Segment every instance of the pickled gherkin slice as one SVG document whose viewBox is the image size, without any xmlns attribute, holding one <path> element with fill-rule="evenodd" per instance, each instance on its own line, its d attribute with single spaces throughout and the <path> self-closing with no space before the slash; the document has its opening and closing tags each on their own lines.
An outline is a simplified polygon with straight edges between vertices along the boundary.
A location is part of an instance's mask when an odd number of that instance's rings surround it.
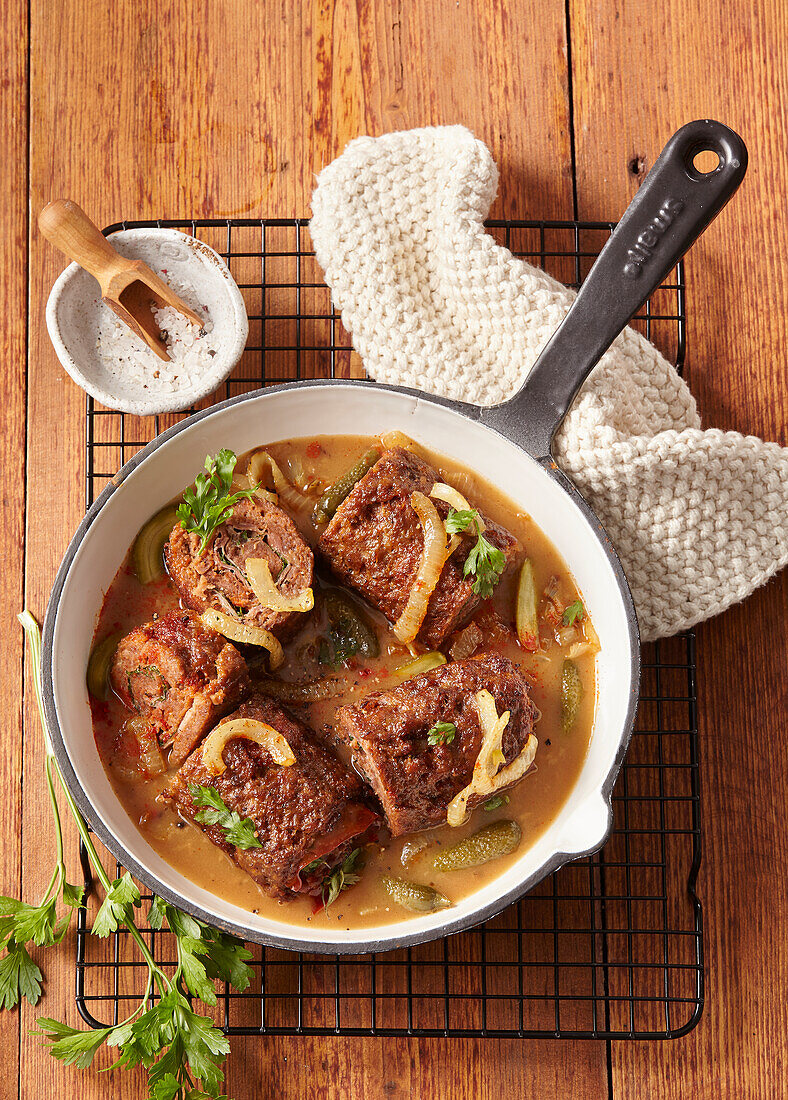
<svg viewBox="0 0 788 1100">
<path fill-rule="evenodd" d="M 568 732 L 575 723 L 583 693 L 583 687 L 580 675 L 576 665 L 571 659 L 565 659 L 562 668 L 561 695 L 561 726 L 564 733 Z"/>
<path fill-rule="evenodd" d="M 429 886 L 387 876 L 383 876 L 382 882 L 385 889 L 393 901 L 409 911 L 416 912 L 433 912 L 440 909 L 451 907 L 452 902 L 443 894 Z"/>
<path fill-rule="evenodd" d="M 539 649 L 539 630 L 537 612 L 537 602 L 536 589 L 533 566 L 527 557 L 523 562 L 520 572 L 516 600 L 516 632 L 521 645 L 528 651 L 532 652 Z"/>
<path fill-rule="evenodd" d="M 358 654 L 366 658 L 376 658 L 379 654 L 379 644 L 377 636 L 373 628 L 353 601 L 335 589 L 325 593 L 323 599 L 331 631 L 332 640 L 341 651 L 347 650 L 348 655 Z"/>
<path fill-rule="evenodd" d="M 135 540 L 132 550 L 132 562 L 135 574 L 142 585 L 148 584 L 160 578 L 164 573 L 163 548 L 178 520 L 176 505 L 168 505 L 153 516 L 140 530 Z"/>
<path fill-rule="evenodd" d="M 396 668 L 393 674 L 399 679 L 404 680 L 413 678 L 447 663 L 446 658 L 440 651 L 429 651 L 413 660 Z"/>
<path fill-rule="evenodd" d="M 109 671 L 116 650 L 122 635 L 116 632 L 110 635 L 97 644 L 92 651 L 88 663 L 86 678 L 89 693 L 95 698 L 104 701 L 109 697 Z"/>
<path fill-rule="evenodd" d="M 511 853 L 518 847 L 522 835 L 520 826 L 516 821 L 501 819 L 486 826 L 476 833 L 443 850 L 433 860 L 433 869 L 440 872 L 454 871 L 477 866 Z"/>
<path fill-rule="evenodd" d="M 368 450 L 356 463 L 325 491 L 318 501 L 312 514 L 312 521 L 317 526 L 327 523 L 332 517 L 358 481 L 366 474 L 379 459 L 381 453 L 379 449 L 373 447 Z"/>
</svg>

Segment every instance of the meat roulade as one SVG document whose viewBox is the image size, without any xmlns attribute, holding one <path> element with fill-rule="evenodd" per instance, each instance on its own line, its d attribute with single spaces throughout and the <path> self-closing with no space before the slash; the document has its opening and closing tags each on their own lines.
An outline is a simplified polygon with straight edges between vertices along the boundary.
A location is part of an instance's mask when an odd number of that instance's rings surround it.
<svg viewBox="0 0 788 1100">
<path fill-rule="evenodd" d="M 312 552 L 302 538 L 290 517 L 276 504 L 256 497 L 240 501 L 234 508 L 230 518 L 217 527 L 203 551 L 199 535 L 185 531 L 181 524 L 176 524 L 165 547 L 165 559 L 168 570 L 185 605 L 198 611 L 216 610 L 239 622 L 267 630 L 282 638 L 292 637 L 303 621 L 303 613 L 296 611 L 279 611 L 263 607 L 251 587 L 246 572 L 246 564 L 249 559 L 260 559 L 268 565 L 275 586 L 284 597 L 295 597 L 312 585 L 314 561 Z"/>
<path fill-rule="evenodd" d="M 266 746 L 243 736 L 228 738 L 221 748 L 221 772 L 216 774 L 215 761 L 202 758 L 209 746 L 210 738 L 192 753 L 162 796 L 186 819 L 194 823 L 266 892 L 275 897 L 318 893 L 334 868 L 339 867 L 353 849 L 366 842 L 379 819 L 365 802 L 362 782 L 322 743 L 314 732 L 271 698 L 257 694 L 226 718 L 226 723 L 247 719 L 266 725 L 283 738 L 295 760 L 279 764 Z M 227 809 L 252 824 L 252 847 L 234 845 L 222 824 L 200 821 L 202 798 L 194 795 L 205 787 L 217 792 Z"/>
</svg>

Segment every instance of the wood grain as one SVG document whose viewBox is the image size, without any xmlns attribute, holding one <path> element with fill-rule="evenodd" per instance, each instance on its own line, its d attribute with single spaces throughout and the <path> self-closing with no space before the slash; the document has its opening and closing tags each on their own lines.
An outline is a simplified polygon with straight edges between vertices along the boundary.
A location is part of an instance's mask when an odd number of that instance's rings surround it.
<svg viewBox="0 0 788 1100">
<path fill-rule="evenodd" d="M 714 5 L 697 0 L 619 5 L 571 0 L 571 23 L 580 216 L 618 216 L 673 129 L 694 117 L 715 117 L 739 130 L 750 149 L 750 172 L 738 194 L 693 250 L 687 262 L 689 329 L 688 375 L 705 424 L 788 442 L 788 235 L 784 199 L 788 175 L 788 58 L 784 47 L 788 14 L 784 3 Z M 698 630 L 704 848 L 700 887 L 706 917 L 707 1009 L 700 1026 L 686 1039 L 665 1046 L 613 1044 L 613 1090 L 616 1097 L 694 1097 L 737 1100 L 788 1095 L 788 1068 L 784 1045 L 788 1024 L 787 886 L 780 869 L 788 856 L 784 809 L 788 795 L 788 750 L 785 745 L 788 579 L 784 573 L 754 597 Z"/>
<path fill-rule="evenodd" d="M 56 194 L 75 198 L 100 225 L 126 217 L 283 216 L 306 213 L 315 175 L 356 134 L 461 121 L 487 142 L 502 170 L 495 216 L 572 217 L 573 197 L 565 0 L 358 1 L 132 0 L 30 0 L 30 203 L 33 215 Z M 672 129 L 692 117 L 713 114 L 739 128 L 752 151 L 749 177 L 737 198 L 694 251 L 689 263 L 690 376 L 706 422 L 786 441 L 785 347 L 788 335 L 788 241 L 782 196 L 788 179 L 784 0 L 716 5 L 710 1 L 570 0 L 574 126 L 580 216 L 615 218 Z M 786 786 L 786 581 L 783 577 L 700 632 L 705 858 L 702 881 L 709 959 L 708 1011 L 696 1033 L 673 1044 L 612 1046 L 614 1097 L 762 1097 L 786 1094 L 785 924 Z M 603 1043 L 331 1039 L 236 1039 L 228 1067 L 228 1092 L 239 1100 L 255 1097 L 594 1097 L 608 1095 Z M 1 330 L 7 379 L 3 449 L 2 553 L 6 591 L 1 688 L 9 749 L 0 762 L 7 795 L 0 860 L 3 890 L 20 886 L 19 795 L 24 790 L 21 875 L 25 897 L 40 893 L 50 831 L 41 775 L 42 753 L 34 707 L 25 705 L 24 774 L 20 749 L 21 648 L 14 620 L 22 584 L 20 553 L 24 509 L 19 472 L 24 450 L 24 270 L 10 265 L 3 285 Z M 59 560 L 84 507 L 83 396 L 56 363 L 42 320 L 46 295 L 62 264 L 34 233 L 30 248 L 27 602 L 40 616 Z M 0 213 L 10 256 L 27 254 L 25 81 L 27 9 L 23 0 L 10 0 L 2 29 L 6 74 L 0 131 L 9 198 Z M 102 1077 L 57 1066 L 27 1034 L 35 1013 L 21 1013 L 21 1098 L 55 1087 L 64 1096 L 137 1098 L 143 1094 L 139 1074 Z M 73 1021 L 73 943 L 47 955 L 46 1014 Z M 0 1015 L 6 1082 L 12 1081 L 20 1016 Z"/>
<path fill-rule="evenodd" d="M 4 77 L 0 85 L 0 178 L 4 200 L 0 208 L 0 236 L 4 242 L 5 270 L 0 289 L 0 357 L 4 370 L 2 426 L 0 433 L 0 560 L 3 564 L 3 581 L 6 597 L 0 605 L 0 710 L 3 717 L 3 750 L 0 754 L 0 786 L 6 795 L 0 838 L 0 892 L 18 895 L 21 883 L 21 801 L 22 717 L 22 635 L 16 617 L 22 597 L 24 528 L 27 271 L 27 82 L 27 18 L 24 0 L 9 0 L 0 28 L 0 48 L 4 62 Z M 19 1061 L 19 1013 L 0 1012 L 0 1049 L 4 1057 L 4 1071 L 11 1082 L 17 1074 Z"/>
</svg>

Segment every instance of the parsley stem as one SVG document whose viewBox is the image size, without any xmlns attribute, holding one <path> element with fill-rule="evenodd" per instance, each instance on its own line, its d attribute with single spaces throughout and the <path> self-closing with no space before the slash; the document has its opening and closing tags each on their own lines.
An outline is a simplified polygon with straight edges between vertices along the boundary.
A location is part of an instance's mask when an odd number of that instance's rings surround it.
<svg viewBox="0 0 788 1100">
<path fill-rule="evenodd" d="M 57 886 L 59 886 L 60 873 L 60 867 L 58 866 L 53 873 L 48 885 L 39 903 L 38 907 L 41 908 L 49 901 L 52 894 L 57 892 Z"/>
<path fill-rule="evenodd" d="M 66 878 L 65 872 L 64 853 L 62 830 L 62 824 L 52 776 L 51 768 L 54 758 L 48 748 L 45 763 L 45 770 L 48 792 L 52 810 L 55 827 L 56 853 L 57 864 L 43 901 L 48 901 L 53 889 L 57 890 Z"/>
<path fill-rule="evenodd" d="M 112 889 L 112 884 L 94 846 L 87 826 L 68 789 L 58 768 L 57 768 L 62 790 L 73 816 L 82 841 L 87 851 L 91 863 L 106 893 Z M 132 917 L 129 915 L 125 920 L 125 924 L 136 943 L 155 980 L 160 993 L 164 995 L 171 987 L 171 983 L 154 959 Z"/>
<path fill-rule="evenodd" d="M 33 683 L 46 747 L 46 772 L 48 791 L 54 817 L 58 864 L 44 899 L 48 899 L 57 878 L 65 879 L 65 872 L 62 825 L 52 774 L 53 765 L 68 805 L 95 872 L 106 892 L 111 890 L 112 884 L 98 856 L 87 826 L 66 785 L 55 758 L 44 715 L 41 681 L 41 636 L 38 624 L 30 612 L 26 610 L 17 617 L 24 629 L 32 660 Z M 133 919 L 130 915 L 125 922 L 143 957 L 162 995 L 172 986 L 153 958 Z"/>
</svg>

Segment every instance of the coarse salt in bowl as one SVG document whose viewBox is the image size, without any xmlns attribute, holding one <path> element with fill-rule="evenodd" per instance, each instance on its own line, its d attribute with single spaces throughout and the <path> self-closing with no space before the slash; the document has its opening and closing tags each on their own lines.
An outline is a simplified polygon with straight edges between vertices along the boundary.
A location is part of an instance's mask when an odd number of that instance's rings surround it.
<svg viewBox="0 0 788 1100">
<path fill-rule="evenodd" d="M 142 416 L 182 410 L 214 392 L 233 370 L 245 348 L 249 322 L 241 293 L 222 258 L 203 242 L 173 229 L 132 229 L 113 233 L 107 238 L 122 256 L 143 261 L 167 282 L 184 303 L 206 320 L 201 329 L 170 307 L 153 311 L 171 357 L 170 363 L 162 360 L 102 302 L 97 281 L 76 263 L 70 264 L 55 282 L 47 302 L 46 315 L 48 330 L 60 362 L 75 382 L 106 407 Z"/>
</svg>

